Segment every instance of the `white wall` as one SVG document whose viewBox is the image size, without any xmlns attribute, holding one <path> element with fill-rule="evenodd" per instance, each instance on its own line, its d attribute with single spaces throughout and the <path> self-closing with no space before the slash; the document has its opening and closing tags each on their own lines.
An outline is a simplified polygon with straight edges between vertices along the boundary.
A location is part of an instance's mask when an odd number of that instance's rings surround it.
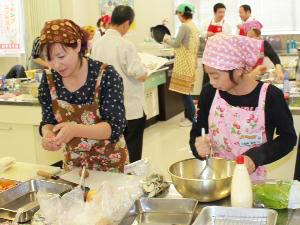
<svg viewBox="0 0 300 225">
<path fill-rule="evenodd" d="M 100 15 L 99 12 L 99 0 L 50 0 L 52 1 L 44 0 L 23 0 L 25 8 L 26 34 L 25 33 L 26 47 L 26 56 L 19 58 L 0 58 L 0 75 L 7 72 L 14 64 L 22 64 L 26 67 L 26 61 L 31 51 L 33 40 L 39 33 L 45 22 L 45 21 L 53 19 L 62 18 L 70 19 L 77 23 L 79 26 L 90 25 L 95 25 Z M 161 24 L 164 19 L 169 20 L 167 25 L 172 33 L 174 34 L 174 0 L 153 0 L 149 1 L 141 0 L 134 0 L 134 8 L 136 15 L 135 21 L 136 23 L 136 29 L 129 32 L 126 36 L 126 38 L 133 42 L 136 46 L 138 48 L 145 38 L 150 37 L 150 27 Z"/>
<path fill-rule="evenodd" d="M 164 19 L 166 19 L 169 21 L 167 25 L 172 33 L 174 29 L 174 11 L 173 0 L 153 0 L 149 1 L 141 0 L 134 0 L 134 9 L 136 14 L 135 21 L 136 25 L 136 29 L 129 32 L 126 36 L 126 38 L 133 42 L 138 48 L 140 43 L 144 41 L 144 39 L 150 36 L 150 27 L 161 24 Z M 71 19 L 75 22 L 81 26 L 88 25 L 95 25 L 100 16 L 99 9 L 99 0 L 90 0 L 86 1 L 80 0 L 60 0 L 61 13 L 61 17 Z"/>
<path fill-rule="evenodd" d="M 76 23 L 81 26 L 90 25 L 96 26 L 96 23 L 99 18 L 99 0 L 60 0 L 60 5 L 61 17 L 65 19 L 70 19 L 72 20 Z"/>
<path fill-rule="evenodd" d="M 174 1 L 172 0 L 153 0 L 149 1 L 141 0 L 134 0 L 134 8 L 136 15 L 135 21 L 136 23 L 136 29 L 130 32 L 126 36 L 126 38 L 133 42 L 138 47 L 143 42 L 145 38 L 150 37 L 150 28 L 159 24 L 165 19 L 169 20 L 167 26 L 174 35 L 174 6 L 173 7 Z"/>
</svg>

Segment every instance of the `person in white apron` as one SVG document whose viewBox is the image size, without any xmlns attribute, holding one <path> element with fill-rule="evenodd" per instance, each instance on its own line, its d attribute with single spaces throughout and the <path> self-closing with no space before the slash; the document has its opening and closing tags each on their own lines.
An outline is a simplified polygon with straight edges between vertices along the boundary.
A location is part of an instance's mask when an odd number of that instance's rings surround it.
<svg viewBox="0 0 300 225">
<path fill-rule="evenodd" d="M 199 100 L 197 119 L 192 128 L 190 138 L 190 145 L 195 157 L 202 159 L 207 156 L 212 148 L 213 156 L 233 160 L 240 155 L 244 155 L 247 168 L 251 176 L 252 180 L 261 180 L 266 178 L 266 170 L 264 165 L 271 163 L 281 158 L 290 152 L 296 144 L 297 137 L 296 136 L 291 113 L 284 99 L 283 94 L 279 89 L 272 85 L 262 83 L 253 79 L 249 74 L 255 64 L 260 56 L 260 51 L 263 41 L 250 38 L 243 36 L 236 36 L 219 34 L 208 39 L 203 57 L 206 72 L 209 74 L 210 84 L 203 88 Z M 204 128 L 208 134 L 206 137 L 201 137 L 201 129 Z M 278 136 L 274 137 L 275 129 Z"/>
<path fill-rule="evenodd" d="M 202 25 L 201 30 L 201 36 L 206 40 L 210 37 L 215 35 L 216 34 L 220 33 L 227 34 L 232 34 L 232 30 L 230 25 L 225 20 L 226 6 L 222 3 L 216 3 L 213 8 L 214 16 L 213 18 L 207 21 Z M 202 87 L 209 82 L 209 78 L 207 74 L 203 68 L 204 72 L 202 82 Z"/>
<path fill-rule="evenodd" d="M 184 3 L 177 6 L 176 14 L 182 23 L 179 29 L 176 39 L 173 41 L 168 38 L 164 38 L 164 42 L 176 49 L 175 50 L 175 59 L 173 71 L 170 83 L 169 90 L 182 94 L 182 97 L 185 110 L 184 114 L 184 118 L 181 120 L 179 125 L 183 127 L 191 126 L 194 120 L 195 110 L 193 99 L 191 95 L 194 87 L 197 65 L 197 56 L 199 45 L 199 33 L 198 29 L 192 20 L 195 9 L 194 5 L 188 3 Z"/>
<path fill-rule="evenodd" d="M 246 36 L 246 34 L 242 26 L 245 23 L 251 20 L 252 20 L 251 14 L 252 12 L 251 7 L 248 5 L 241 5 L 239 10 L 239 14 L 242 21 L 242 23 L 237 25 L 237 34 L 244 36 Z"/>
</svg>

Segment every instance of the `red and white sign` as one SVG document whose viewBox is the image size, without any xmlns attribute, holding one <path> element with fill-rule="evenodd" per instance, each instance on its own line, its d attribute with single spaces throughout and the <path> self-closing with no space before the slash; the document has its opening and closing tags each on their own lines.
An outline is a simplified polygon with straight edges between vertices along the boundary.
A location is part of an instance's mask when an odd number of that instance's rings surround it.
<svg viewBox="0 0 300 225">
<path fill-rule="evenodd" d="M 5 54 L 19 54 L 24 53 L 24 39 L 22 9 L 22 4 L 21 0 L 0 0 L 0 52 L 0 56 L 5 56 Z"/>
</svg>

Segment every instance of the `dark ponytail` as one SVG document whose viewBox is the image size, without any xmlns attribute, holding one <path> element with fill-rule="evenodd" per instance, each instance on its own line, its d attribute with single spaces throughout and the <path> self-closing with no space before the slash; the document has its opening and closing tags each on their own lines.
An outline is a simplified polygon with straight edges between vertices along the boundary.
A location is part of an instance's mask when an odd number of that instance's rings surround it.
<svg viewBox="0 0 300 225">
<path fill-rule="evenodd" d="M 188 7 L 186 6 L 183 14 L 181 15 L 186 19 L 192 19 L 193 17 L 192 10 Z"/>
</svg>

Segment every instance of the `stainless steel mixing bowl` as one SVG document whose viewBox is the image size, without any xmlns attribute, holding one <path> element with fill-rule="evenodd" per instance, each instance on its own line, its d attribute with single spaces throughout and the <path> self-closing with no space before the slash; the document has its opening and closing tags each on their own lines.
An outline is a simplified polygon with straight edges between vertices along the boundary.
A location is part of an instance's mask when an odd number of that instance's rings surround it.
<svg viewBox="0 0 300 225">
<path fill-rule="evenodd" d="M 173 183 L 178 192 L 185 198 L 191 198 L 199 200 L 201 202 L 210 202 L 225 198 L 230 194 L 230 190 L 233 171 L 235 166 L 235 162 L 219 158 L 212 158 L 208 160 L 209 165 L 200 177 L 200 174 L 206 164 L 206 160 L 189 159 L 177 162 L 173 164 L 169 167 L 169 171 Z"/>
</svg>

